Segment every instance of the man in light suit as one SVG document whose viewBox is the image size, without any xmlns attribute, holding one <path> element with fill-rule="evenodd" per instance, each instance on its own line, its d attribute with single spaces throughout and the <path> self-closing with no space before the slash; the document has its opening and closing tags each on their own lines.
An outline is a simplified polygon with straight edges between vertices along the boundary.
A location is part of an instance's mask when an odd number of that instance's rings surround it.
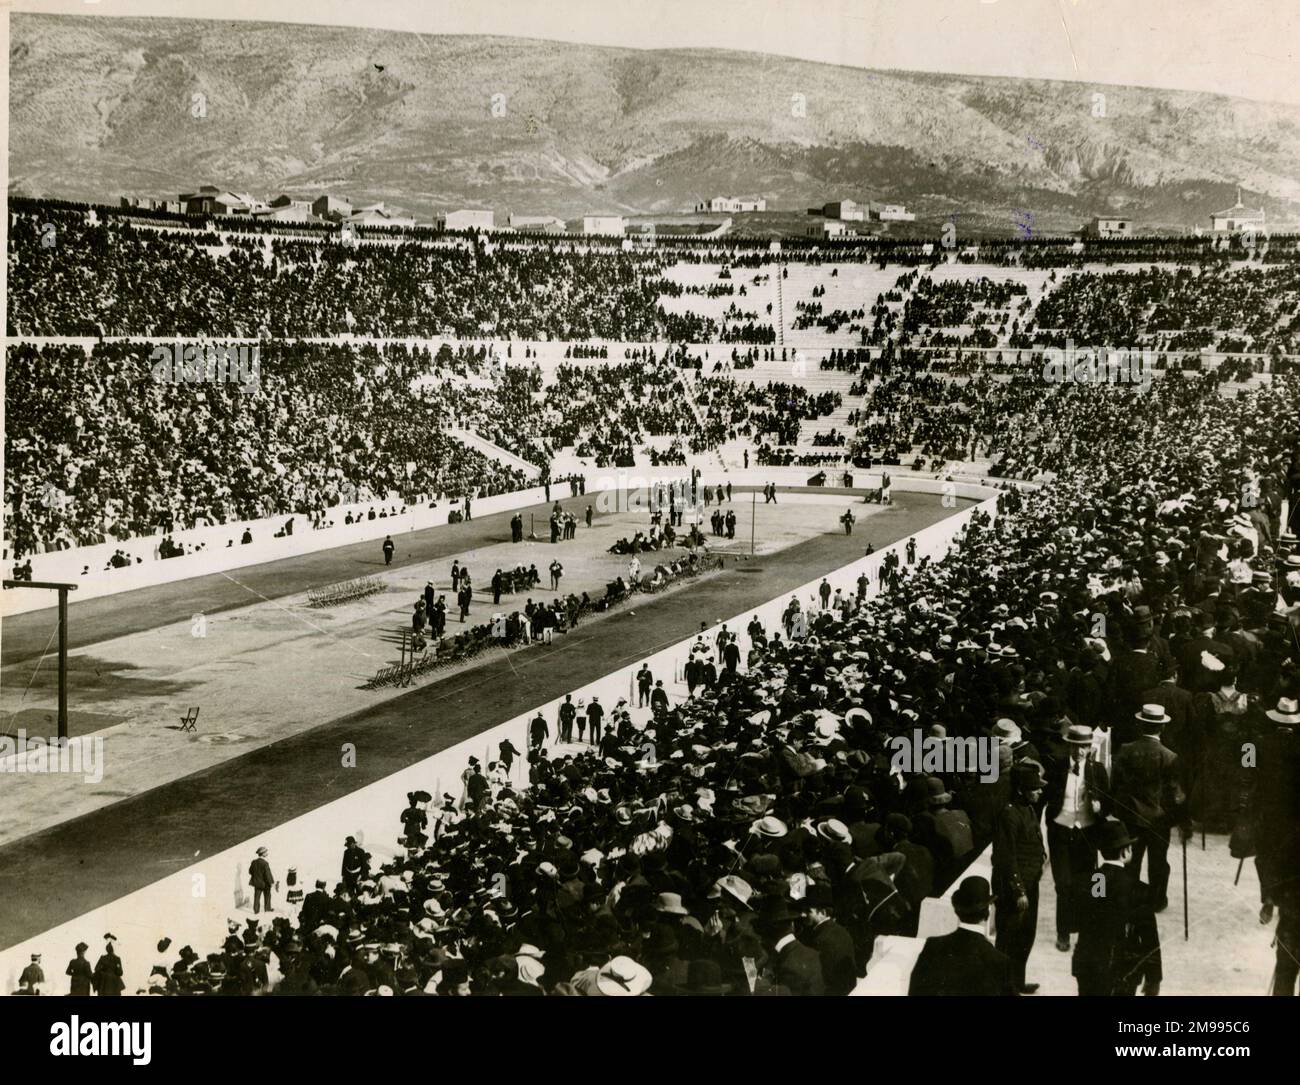
<svg viewBox="0 0 1300 1085">
<path fill-rule="evenodd" d="M 1069 752 L 1065 758 L 1051 757 L 1047 759 L 1046 812 L 1047 838 L 1052 875 L 1056 894 L 1056 948 L 1062 952 L 1069 952 L 1071 935 L 1079 929 L 1078 917 L 1096 859 L 1093 828 L 1110 813 L 1110 794 L 1109 777 L 1104 766 L 1093 756 L 1093 728 L 1063 720 L 1062 746 Z"/>
<path fill-rule="evenodd" d="M 990 943 L 985 933 L 990 911 L 991 889 L 987 880 L 976 875 L 964 879 L 953 894 L 952 903 L 959 922 L 958 929 L 946 935 L 927 938 L 911 974 L 908 993 L 912 996 L 1015 996 L 1017 992 L 1013 962 Z"/>
</svg>

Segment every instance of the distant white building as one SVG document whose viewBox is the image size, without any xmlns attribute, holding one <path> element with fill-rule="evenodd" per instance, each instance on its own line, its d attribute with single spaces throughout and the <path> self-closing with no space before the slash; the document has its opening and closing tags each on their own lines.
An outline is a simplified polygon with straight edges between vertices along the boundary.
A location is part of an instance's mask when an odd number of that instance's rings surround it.
<svg viewBox="0 0 1300 1085">
<path fill-rule="evenodd" d="M 819 239 L 845 236 L 848 231 L 843 221 L 835 220 L 828 220 L 807 227 L 805 231 L 806 236 Z"/>
<path fill-rule="evenodd" d="M 563 233 L 565 229 L 565 223 L 563 219 L 554 216 L 542 215 L 518 215 L 511 213 L 508 220 L 509 227 L 520 232 L 539 233 Z"/>
<path fill-rule="evenodd" d="M 693 210 L 697 213 L 729 213 L 762 212 L 766 210 L 766 199 L 759 197 L 740 197 L 718 196 L 697 204 Z"/>
<path fill-rule="evenodd" d="M 435 220 L 440 229 L 451 231 L 468 231 L 475 230 L 490 231 L 494 229 L 495 223 L 495 213 L 491 210 L 463 209 L 440 214 Z"/>
<path fill-rule="evenodd" d="M 1096 216 L 1083 229 L 1084 236 L 1094 238 L 1120 238 L 1133 236 L 1134 230 L 1134 223 L 1132 219 L 1116 217 L 1106 217 Z"/>
<path fill-rule="evenodd" d="M 603 215 L 587 215 L 569 225 L 571 232 L 592 236 L 622 236 L 625 231 L 625 222 L 623 216 Z"/>
<path fill-rule="evenodd" d="M 869 206 L 870 217 L 878 221 L 915 221 L 915 214 L 909 213 L 903 205 L 888 204 L 871 202 Z"/>
<path fill-rule="evenodd" d="M 1265 221 L 1265 213 L 1263 209 L 1246 208 L 1241 201 L 1240 188 L 1238 187 L 1237 200 L 1233 207 L 1211 214 L 1212 229 L 1217 232 L 1238 232 L 1248 229 L 1258 230 L 1263 228 Z"/>
</svg>

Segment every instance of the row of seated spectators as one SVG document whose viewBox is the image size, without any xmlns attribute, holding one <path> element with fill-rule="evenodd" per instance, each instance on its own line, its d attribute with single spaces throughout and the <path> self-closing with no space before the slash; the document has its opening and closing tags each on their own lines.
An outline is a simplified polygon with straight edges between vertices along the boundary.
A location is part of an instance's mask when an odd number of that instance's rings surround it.
<svg viewBox="0 0 1300 1085">
<path fill-rule="evenodd" d="M 273 341 L 262 343 L 255 382 L 155 380 L 152 344 L 98 343 L 88 356 L 79 346 L 18 344 L 7 353 L 4 502 L 15 555 L 212 524 L 257 519 L 297 509 L 319 510 L 397 492 L 443 496 L 484 496 L 525 487 L 526 476 L 448 438 L 443 431 L 456 410 L 446 398 L 412 391 L 412 383 L 435 366 L 428 352 L 350 344 L 296 344 Z"/>
<path fill-rule="evenodd" d="M 1088 434 L 1074 430 L 1081 384 L 1048 382 L 1043 379 L 1044 357 L 1039 351 L 1006 352 L 1022 358 L 965 367 L 959 351 L 952 371 L 936 356 L 890 345 L 866 366 L 854 391 L 860 394 L 869 391 L 852 448 L 855 458 L 877 447 L 918 448 L 923 455 L 955 459 L 991 458 L 999 461 L 993 472 L 1003 477 L 1030 478 L 1055 470 L 1062 451 L 1073 441 L 1085 442 Z M 1249 379 L 1257 370 L 1254 362 L 1234 359 L 1205 374 L 1212 385 Z M 1160 356 L 1156 362 L 1170 367 L 1171 373 L 1159 380 L 1180 381 L 1199 370 L 1199 365 L 1178 369 L 1175 358 Z M 1107 393 L 1120 400 L 1140 394 L 1140 385 L 1111 384 Z M 1013 374 L 1013 380 L 996 379 L 1001 373 Z"/>
<path fill-rule="evenodd" d="M 1011 346 L 1026 346 L 1036 343 L 1063 345 L 1068 338 L 1077 343 L 1106 343 L 1174 350 L 1197 350 L 1203 347 L 1235 348 L 1263 354 L 1276 347 L 1291 354 L 1300 342 L 1300 260 L 1266 268 L 1214 267 L 1198 273 L 1190 268 L 1151 267 L 1134 271 L 1078 272 L 1067 276 L 1039 302 L 1032 324 L 1011 340 Z"/>
<path fill-rule="evenodd" d="M 142 228 L 113 219 L 92 224 L 75 212 L 39 209 L 11 215 L 9 262 L 9 331 L 25 335 L 99 335 L 316 337 L 349 333 L 379 337 L 492 336 L 525 339 L 710 341 L 720 337 L 717 323 L 697 314 L 667 314 L 659 305 L 666 258 L 650 252 L 572 253 L 545 247 L 490 247 L 480 241 L 440 246 L 418 243 L 352 246 L 310 240 L 274 239 L 268 247 L 246 238 L 214 247 L 211 234 Z M 727 330 L 728 340 L 766 341 L 765 334 L 736 324 Z"/>
</svg>

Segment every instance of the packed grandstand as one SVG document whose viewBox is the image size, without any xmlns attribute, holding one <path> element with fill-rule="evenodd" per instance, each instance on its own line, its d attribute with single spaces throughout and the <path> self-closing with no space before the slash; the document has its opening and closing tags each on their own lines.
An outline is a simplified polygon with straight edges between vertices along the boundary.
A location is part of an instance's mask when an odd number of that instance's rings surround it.
<svg viewBox="0 0 1300 1085">
<path fill-rule="evenodd" d="M 790 244 L 780 253 L 725 240 L 631 248 L 417 231 L 337 239 L 214 221 L 204 226 L 21 199 L 10 203 L 5 560 L 20 575 L 63 551 L 110 543 L 147 562 L 169 532 L 300 514 L 322 526 L 344 505 L 386 502 L 448 508 L 582 472 L 680 464 L 679 475 L 765 467 L 980 480 L 998 496 L 969 520 L 947 555 L 885 562 L 878 580 L 817 607 L 795 601 L 778 627 L 746 628 L 744 656 L 724 638 L 695 641 L 690 696 L 655 706 L 646 720 L 614 706 L 587 739 L 545 742 L 471 763 L 445 795 L 414 791 L 392 815 L 397 854 L 376 860 L 357 841 L 339 841 L 338 874 L 304 890 L 271 921 L 232 925 L 224 944 L 173 947 L 160 921 L 160 963 L 144 989 L 161 994 L 850 994 L 869 976 L 881 937 L 917 937 L 924 901 L 945 896 L 992 845 L 995 898 L 1006 899 L 998 826 L 1037 774 L 1049 824 L 1070 793 L 1071 735 L 1108 733 L 1112 755 L 1138 739 L 1152 704 L 1168 716 L 1159 740 L 1177 757 L 1179 802 L 1155 819 L 1118 777 L 1100 813 L 1155 835 L 1191 828 L 1253 841 L 1263 905 L 1297 913 L 1300 546 L 1287 523 L 1300 485 L 1300 385 L 1292 371 L 1300 330 L 1297 238 L 1276 236 L 1257 248 L 1196 238 L 988 245 L 960 253 L 915 243 Z M 248 340 L 261 352 L 257 385 L 156 381 L 150 351 L 175 337 L 199 343 Z M 891 742 L 918 729 L 935 737 L 1000 739 L 1001 774 L 991 786 L 975 772 L 897 772 Z M 1098 379 L 1095 367 L 1045 381 L 1047 350 L 1148 350 L 1156 372 L 1143 386 Z M 1106 982 L 1115 994 L 1161 984 L 1159 951 L 1121 955 Z M 1057 934 L 1069 947 L 1081 886 L 1065 884 L 1053 844 Z M 101 995 L 122 986 L 111 952 L 89 981 Z M 1242 743 L 1262 749 L 1259 774 L 1241 769 Z M 792 934 L 816 952 L 791 962 Z"/>
</svg>

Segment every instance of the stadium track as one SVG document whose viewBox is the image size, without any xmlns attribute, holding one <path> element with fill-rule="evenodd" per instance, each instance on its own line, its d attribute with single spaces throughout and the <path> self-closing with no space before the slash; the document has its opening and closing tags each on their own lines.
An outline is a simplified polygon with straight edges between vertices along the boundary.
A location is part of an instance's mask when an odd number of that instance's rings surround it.
<svg viewBox="0 0 1300 1085">
<path fill-rule="evenodd" d="M 341 797 L 691 635 L 701 623 L 748 610 L 861 557 L 868 541 L 879 549 L 971 505 L 968 500 L 946 510 L 937 495 L 909 494 L 903 503 L 861 520 L 853 536 L 828 533 L 764 557 L 728 562 L 726 570 L 679 590 L 580 626 L 551 645 L 509 654 L 360 712 L 345 716 L 0 847 L 0 948 L 8 947 L 143 887 L 204 855 L 211 855 Z M 211 612 L 248 603 L 248 593 L 222 574 L 134 592 L 151 601 L 108 597 L 85 605 L 94 616 L 81 620 L 81 644 L 161 624 L 203 598 Z M 272 598 L 363 573 L 382 563 L 374 541 L 238 571 L 241 579 Z M 394 568 L 508 539 L 509 512 L 401 537 Z M 340 768 L 342 744 L 356 745 L 357 767 Z M 588 497 L 562 501 L 585 507 Z"/>
</svg>

